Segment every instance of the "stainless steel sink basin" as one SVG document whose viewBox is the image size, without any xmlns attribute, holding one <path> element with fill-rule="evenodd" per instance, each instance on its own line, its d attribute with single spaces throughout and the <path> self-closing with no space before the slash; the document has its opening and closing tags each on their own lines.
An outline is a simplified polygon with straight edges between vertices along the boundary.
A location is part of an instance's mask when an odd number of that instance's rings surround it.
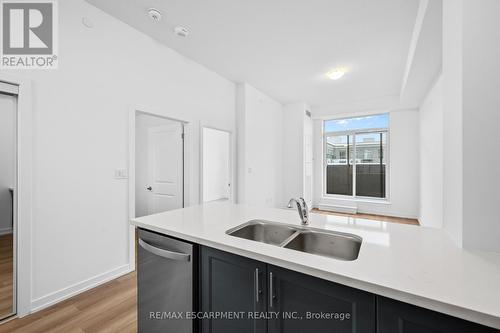
<svg viewBox="0 0 500 333">
<path fill-rule="evenodd" d="M 350 234 L 312 231 L 303 231 L 283 246 L 286 248 L 313 254 L 339 259 L 351 261 L 357 259 L 362 241 L 360 237 Z"/>
<path fill-rule="evenodd" d="M 362 238 L 353 234 L 343 233 L 315 228 L 303 227 L 261 220 L 252 220 L 226 231 L 228 235 L 278 246 L 307 253 L 338 259 L 351 261 L 357 259 L 362 242 Z"/>
<path fill-rule="evenodd" d="M 270 244 L 279 245 L 298 230 L 287 225 L 259 220 L 252 220 L 248 222 L 227 231 L 226 233 L 233 236 L 265 243 Z"/>
</svg>

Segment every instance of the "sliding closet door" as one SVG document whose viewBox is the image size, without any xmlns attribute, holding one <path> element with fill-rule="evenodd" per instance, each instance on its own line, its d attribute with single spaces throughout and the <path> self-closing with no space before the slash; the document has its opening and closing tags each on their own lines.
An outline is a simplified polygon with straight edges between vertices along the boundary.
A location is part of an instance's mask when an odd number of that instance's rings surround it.
<svg viewBox="0 0 500 333">
<path fill-rule="evenodd" d="M 13 240 L 15 222 L 14 209 L 16 190 L 16 160 L 17 162 L 16 147 L 17 100 L 16 96 L 4 94 L 0 93 L 0 320 L 15 313 L 14 268 L 14 238 Z"/>
</svg>

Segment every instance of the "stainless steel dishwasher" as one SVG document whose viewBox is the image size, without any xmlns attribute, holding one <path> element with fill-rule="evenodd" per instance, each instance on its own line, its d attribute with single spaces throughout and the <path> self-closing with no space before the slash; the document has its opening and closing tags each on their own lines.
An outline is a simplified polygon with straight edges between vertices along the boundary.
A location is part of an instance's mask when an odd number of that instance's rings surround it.
<svg viewBox="0 0 500 333">
<path fill-rule="evenodd" d="M 157 332 L 168 333 L 189 333 L 193 332 L 194 321 L 186 318 L 186 313 L 194 311 L 193 284 L 193 244 L 188 243 L 139 228 L 137 281 L 138 289 L 138 333 L 153 333 Z"/>
</svg>

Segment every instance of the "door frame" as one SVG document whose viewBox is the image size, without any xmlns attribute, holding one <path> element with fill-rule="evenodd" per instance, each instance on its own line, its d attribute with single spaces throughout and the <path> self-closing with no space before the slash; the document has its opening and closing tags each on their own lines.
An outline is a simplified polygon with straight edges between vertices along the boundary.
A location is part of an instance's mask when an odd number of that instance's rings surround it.
<svg viewBox="0 0 500 333">
<path fill-rule="evenodd" d="M 179 122 L 183 125 L 184 131 L 184 141 L 183 154 L 184 158 L 183 165 L 183 198 L 184 206 L 189 205 L 190 197 L 189 189 L 190 183 L 191 157 L 189 153 L 191 150 L 186 147 L 191 147 L 192 141 L 192 125 L 189 121 L 168 116 L 163 112 L 152 107 L 133 107 L 129 113 L 128 148 L 128 212 L 127 221 L 129 242 L 128 249 L 128 253 L 129 267 L 131 271 L 135 270 L 136 259 L 135 246 L 135 227 L 129 223 L 135 216 L 135 192 L 136 188 L 135 183 L 135 155 L 136 149 L 135 145 L 136 135 L 136 115 L 143 114 Z"/>
<path fill-rule="evenodd" d="M 32 255 L 33 191 L 33 121 L 32 98 L 32 84 L 30 80 L 4 73 L 0 73 L 0 81 L 18 86 L 17 105 L 17 117 L 16 142 L 17 140 L 16 190 L 14 194 L 14 222 L 13 231 L 14 279 L 13 284 L 15 299 L 16 312 L 15 316 L 19 317 L 23 317 L 31 312 L 32 287 Z"/>
<path fill-rule="evenodd" d="M 234 189 L 233 166 L 233 132 L 229 130 L 211 126 L 201 125 L 200 128 L 200 204 L 204 204 L 203 189 L 203 172 L 204 168 L 203 161 L 203 129 L 207 128 L 208 129 L 216 130 L 228 133 L 229 135 L 229 180 L 230 182 L 229 197 L 228 201 L 232 203 L 234 196 Z"/>
</svg>

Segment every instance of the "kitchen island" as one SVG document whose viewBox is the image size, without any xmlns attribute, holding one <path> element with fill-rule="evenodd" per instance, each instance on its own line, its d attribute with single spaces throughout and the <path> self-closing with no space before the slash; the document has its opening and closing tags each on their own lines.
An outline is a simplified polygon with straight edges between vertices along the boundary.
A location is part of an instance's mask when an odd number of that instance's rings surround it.
<svg viewBox="0 0 500 333">
<path fill-rule="evenodd" d="M 417 306 L 433 313 L 444 314 L 494 328 L 500 329 L 500 254 L 469 251 L 457 247 L 443 230 L 339 216 L 310 214 L 310 227 L 357 235 L 363 239 L 358 258 L 352 261 L 343 261 L 231 236 L 225 231 L 252 220 L 266 220 L 300 226 L 300 221 L 296 211 L 292 210 L 257 207 L 217 202 L 133 219 L 131 223 L 137 227 L 200 245 L 201 250 L 200 261 L 203 266 L 203 251 L 221 251 L 222 255 L 229 254 L 267 265 L 261 268 L 265 273 L 272 267 L 298 273 L 305 276 L 333 282 L 336 287 L 343 286 L 375 296 L 378 306 L 388 300 L 394 300 L 397 304 Z M 391 314 L 402 308 L 389 305 Z M 429 320 L 436 320 L 432 315 Z M 203 290 L 203 280 L 200 285 Z"/>
</svg>

